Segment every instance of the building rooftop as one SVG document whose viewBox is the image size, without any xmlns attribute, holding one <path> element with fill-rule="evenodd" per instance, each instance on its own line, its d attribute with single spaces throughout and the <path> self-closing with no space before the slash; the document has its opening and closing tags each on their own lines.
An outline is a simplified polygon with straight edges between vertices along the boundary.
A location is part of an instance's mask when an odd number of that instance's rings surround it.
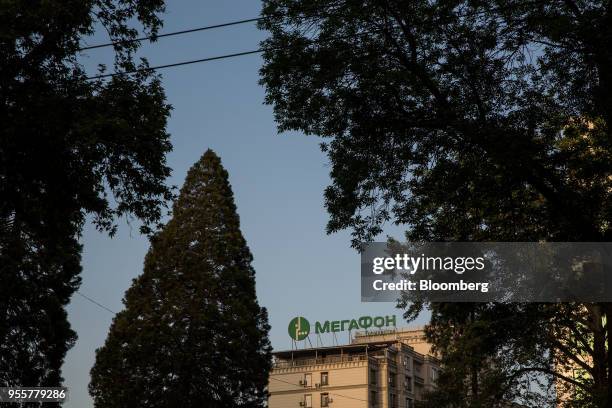
<svg viewBox="0 0 612 408">
<path fill-rule="evenodd" d="M 301 349 L 287 350 L 273 352 L 273 354 L 276 358 L 285 359 L 308 357 L 314 354 L 336 354 L 345 352 L 350 353 L 364 353 L 370 351 L 375 351 L 382 350 L 389 347 L 389 346 L 398 342 L 394 340 L 390 340 L 373 343 L 365 343 L 351 344 L 323 347 L 317 347 Z"/>
<path fill-rule="evenodd" d="M 282 366 L 284 361 L 305 359 L 312 358 L 319 359 L 326 362 L 329 358 L 336 359 L 342 354 L 346 355 L 347 361 L 351 359 L 350 355 L 361 355 L 361 358 L 367 358 L 368 353 L 372 356 L 378 352 L 389 348 L 399 343 L 402 349 L 410 349 L 413 355 L 421 361 L 430 361 L 439 363 L 437 358 L 430 353 L 430 346 L 425 339 L 423 329 L 423 327 L 416 327 L 399 328 L 391 330 L 379 330 L 364 332 L 357 332 L 351 340 L 351 343 L 342 345 L 313 347 L 300 349 L 284 350 L 273 352 L 275 360 L 275 366 Z"/>
</svg>

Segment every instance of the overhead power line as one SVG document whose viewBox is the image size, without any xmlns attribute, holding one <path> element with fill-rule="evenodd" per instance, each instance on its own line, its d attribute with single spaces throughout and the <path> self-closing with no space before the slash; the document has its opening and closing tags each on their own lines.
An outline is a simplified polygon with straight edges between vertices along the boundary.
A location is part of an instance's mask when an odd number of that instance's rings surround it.
<svg viewBox="0 0 612 408">
<path fill-rule="evenodd" d="M 190 29 L 172 32 L 156 35 L 146 36 L 138 38 L 125 40 L 121 40 L 105 43 L 89 46 L 82 47 L 77 51 L 82 51 L 101 48 L 123 44 L 128 44 L 136 42 L 174 36 L 179 35 L 209 30 L 231 26 L 254 22 L 261 20 L 263 17 L 253 18 L 228 22 L 219 24 L 206 26 Z"/>
<path fill-rule="evenodd" d="M 85 295 L 78 291 L 76 291 L 76 293 L 85 299 L 103 309 L 113 314 L 117 314 L 114 311 L 98 302 L 91 298 Z"/>
<path fill-rule="evenodd" d="M 153 71 L 161 69 L 180 66 L 193 64 L 212 61 L 242 56 L 264 52 L 264 48 L 259 48 L 261 49 L 247 51 L 236 53 L 200 59 L 168 64 L 155 66 L 151 67 L 143 68 L 127 71 L 102 74 L 86 78 L 88 80 L 92 80 L 116 76 L 136 73 L 141 72 Z"/>
<path fill-rule="evenodd" d="M 205 58 L 155 66 L 143 68 L 138 68 L 133 70 L 101 74 L 85 78 L 87 80 L 93 80 L 142 72 L 155 71 L 161 69 L 187 65 L 231 58 L 261 53 L 267 50 L 266 48 L 260 48 L 258 49 L 235 53 Z M 381 31 L 383 29 L 376 29 L 370 31 L 353 34 L 342 36 L 326 38 L 320 38 L 308 41 L 308 45 L 324 43 L 335 40 L 340 40 L 368 35 Z M 277 48 L 268 48 L 271 49 L 283 49 L 286 47 L 279 47 Z"/>
<path fill-rule="evenodd" d="M 261 53 L 267 49 L 262 48 L 252 50 L 193 60 L 142 68 L 126 71 L 101 74 L 85 78 L 87 80 L 93 80 L 136 73 L 153 71 L 161 69 L 214 61 Z M 258 21 L 266 19 L 265 17 L 259 17 L 235 21 L 168 33 L 162 34 L 155 36 L 147 36 L 129 40 L 122 40 L 80 48 L 79 51 L 111 46 L 118 44 L 135 42 L 149 39 L 166 37 L 231 26 Z M 314 40 L 309 42 L 312 44 L 369 34 L 383 30 L 382 28 L 366 32 L 364 32 L 353 35 Z M 486 12 L 492 12 L 505 11 L 505 6 L 484 11 L 474 12 L 470 13 L 458 14 L 458 17 L 471 17 Z"/>
<path fill-rule="evenodd" d="M 118 45 L 119 44 L 128 44 L 136 42 L 180 35 L 203 31 L 238 25 L 264 20 L 268 17 L 258 17 L 233 21 L 189 29 L 177 31 L 154 35 L 145 36 L 133 39 L 120 40 L 88 46 L 81 47 L 77 51 L 82 51 L 101 48 Z M 470 13 L 458 14 L 458 17 L 472 17 L 483 13 L 503 11 L 516 8 L 516 4 L 511 6 L 501 7 L 497 7 L 489 9 Z M 527 2 L 523 5 L 535 4 L 539 4 L 536 2 L 535 3 Z"/>
<path fill-rule="evenodd" d="M 189 29 L 154 35 L 145 36 L 133 39 L 120 40 L 88 46 L 81 47 L 77 51 L 82 51 L 101 48 L 118 45 L 119 44 L 128 44 L 141 41 L 168 37 L 215 29 L 265 20 L 266 16 L 233 21 L 211 25 Z M 514 5 L 511 7 L 498 7 L 471 13 L 458 14 L 459 17 L 469 17 L 488 12 L 504 11 L 504 10 L 517 7 Z M 531 3 L 527 2 L 524 4 L 527 5 Z"/>
</svg>

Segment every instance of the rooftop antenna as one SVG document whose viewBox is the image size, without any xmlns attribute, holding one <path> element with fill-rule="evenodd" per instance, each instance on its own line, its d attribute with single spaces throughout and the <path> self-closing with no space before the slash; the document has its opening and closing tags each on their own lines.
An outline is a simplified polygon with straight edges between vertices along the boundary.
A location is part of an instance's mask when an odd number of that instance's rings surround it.
<svg viewBox="0 0 612 408">
<path fill-rule="evenodd" d="M 317 340 L 316 338 L 317 347 L 323 347 L 323 343 L 320 333 L 317 333 Z"/>
</svg>

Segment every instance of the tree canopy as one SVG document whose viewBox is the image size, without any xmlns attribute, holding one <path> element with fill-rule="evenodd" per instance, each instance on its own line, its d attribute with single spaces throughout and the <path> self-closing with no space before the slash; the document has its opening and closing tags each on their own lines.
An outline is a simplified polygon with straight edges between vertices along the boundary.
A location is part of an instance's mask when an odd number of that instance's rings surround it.
<svg viewBox="0 0 612 408">
<path fill-rule="evenodd" d="M 104 30 L 114 42 L 138 38 L 139 27 L 147 33 L 156 33 L 162 23 L 158 15 L 164 10 L 164 1 L 116 0 L 58 1 L 17 1 L 0 2 L 0 195 L 0 342 L 0 386 L 60 385 L 60 368 L 65 354 L 77 338 L 67 322 L 64 307 L 79 285 L 81 247 L 79 238 L 86 219 L 92 219 L 100 230 L 115 233 L 117 219 L 124 217 L 138 219 L 145 233 L 154 229 L 162 216 L 164 204 L 172 195 L 165 181 L 170 172 L 164 158 L 171 147 L 165 125 L 170 110 L 158 77 L 149 72 L 103 80 L 87 80 L 87 73 L 79 62 L 79 52 L 85 38 L 96 30 Z M 146 61 L 137 62 L 133 55 L 140 45 L 137 41 L 116 43 L 113 69 L 120 70 L 146 66 Z"/>
<path fill-rule="evenodd" d="M 375 237 L 386 220 L 408 225 L 410 237 L 419 239 L 528 240 L 538 239 L 599 240 L 607 233 L 610 209 L 609 198 L 610 148 L 609 144 L 610 96 L 610 15 L 607 1 L 398 1 L 330 1 L 265 0 L 261 27 L 272 33 L 266 42 L 261 79 L 281 130 L 294 129 L 326 138 L 323 145 L 331 164 L 332 185 L 324 192 L 330 216 L 329 232 L 351 227 L 357 242 Z"/>
<path fill-rule="evenodd" d="M 143 274 L 135 280 L 125 296 L 125 310 L 115 316 L 105 345 L 96 352 L 96 362 L 91 372 L 90 392 L 97 408 L 203 406 L 214 408 L 237 407 L 252 408 L 263 407 L 267 399 L 266 390 L 271 361 L 266 310 L 258 305 L 255 290 L 255 271 L 251 265 L 252 256 L 240 231 L 239 222 L 227 173 L 215 153 L 209 149 L 190 170 L 173 209 L 173 217 L 152 240 L 150 250 L 146 256 Z"/>
<path fill-rule="evenodd" d="M 329 215 L 328 232 L 351 229 L 354 246 L 377 237 L 386 221 L 407 226 L 406 238 L 413 241 L 610 241 L 612 153 L 610 124 L 612 120 L 612 4 L 608 1 L 572 0 L 533 1 L 529 0 L 346 1 L 265 0 L 260 27 L 272 33 L 266 41 L 261 80 L 281 131 L 294 130 L 322 137 L 331 167 L 331 184 L 324 192 Z M 572 406 L 607 406 L 612 398 L 609 304 L 548 305 L 463 305 L 462 309 L 443 304 L 413 304 L 400 302 L 410 320 L 425 307 L 433 308 L 429 335 L 449 368 L 441 380 L 452 389 L 463 389 L 465 399 L 455 405 L 438 392 L 436 406 L 494 406 L 491 400 L 504 405 L 520 392 L 520 379 L 538 372 L 554 378 L 559 396 L 569 386 Z M 464 365 L 475 358 L 490 359 L 500 370 Z M 499 316 L 512 316 L 524 325 L 498 325 Z M 486 384 L 508 384 L 505 395 L 496 395 Z M 581 380 L 565 375 L 576 367 L 587 373 Z M 460 346 L 481 354 L 469 356 L 462 352 Z M 490 333 L 485 339 L 471 334 Z"/>
</svg>

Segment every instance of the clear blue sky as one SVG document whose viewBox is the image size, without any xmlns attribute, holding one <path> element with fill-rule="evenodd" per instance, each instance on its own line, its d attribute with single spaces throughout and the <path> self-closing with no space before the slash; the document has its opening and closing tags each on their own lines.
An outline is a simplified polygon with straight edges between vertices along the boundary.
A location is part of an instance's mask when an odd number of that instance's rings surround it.
<svg viewBox="0 0 612 408">
<path fill-rule="evenodd" d="M 391 303 L 361 303 L 359 285 L 359 257 L 351 247 L 348 233 L 325 235 L 325 225 L 328 217 L 323 205 L 322 191 L 329 182 L 327 159 L 318 148 L 319 139 L 298 134 L 277 134 L 271 107 L 263 105 L 264 91 L 258 84 L 258 70 L 262 62 L 259 54 L 188 66 L 161 71 L 169 103 L 175 107 L 168 123 L 174 149 L 167 159 L 173 172 L 169 183 L 180 187 L 188 169 L 208 147 L 219 154 L 229 174 L 241 220 L 242 230 L 254 256 L 259 303 L 268 309 L 271 326 L 271 341 L 275 349 L 290 348 L 286 325 L 293 316 L 302 315 L 311 320 L 342 319 L 370 315 L 397 314 L 399 325 L 401 314 Z M 113 240 L 88 225 L 83 234 L 83 282 L 80 291 L 115 311 L 122 310 L 121 299 L 134 278 L 141 273 L 144 256 L 148 248 L 148 240 L 138 234 L 137 228 L 123 224 Z M 94 362 L 95 350 L 103 344 L 113 315 L 75 294 L 68 309 L 70 322 L 80 338 L 68 354 L 63 371 L 71 396 L 65 406 L 72 408 L 93 407 L 87 392 L 90 369 Z M 157 65 L 256 49 L 266 33 L 258 31 L 254 23 L 160 40 L 142 51 L 152 65 Z M 173 31 L 259 16 L 260 2 L 255 0 L 209 1 L 169 1 L 162 32 Z M 96 63 L 109 62 L 109 51 L 92 49 L 84 61 L 93 75 Z M 90 45 L 109 40 L 101 35 L 89 40 Z M 397 236 L 399 228 L 390 232 Z"/>
</svg>

